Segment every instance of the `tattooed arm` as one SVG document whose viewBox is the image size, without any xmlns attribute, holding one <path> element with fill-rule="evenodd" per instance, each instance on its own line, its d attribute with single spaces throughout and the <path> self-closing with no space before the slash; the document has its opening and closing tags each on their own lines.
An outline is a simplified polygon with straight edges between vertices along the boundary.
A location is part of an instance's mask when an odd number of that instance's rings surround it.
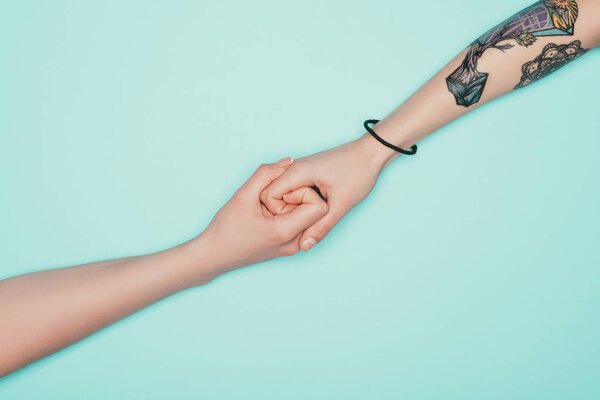
<svg viewBox="0 0 600 400">
<path fill-rule="evenodd" d="M 426 136 L 473 109 L 516 88 L 527 86 L 584 54 L 587 50 L 600 45 L 600 0 L 542 0 L 531 5 L 482 35 L 393 112 L 373 128 L 386 141 L 406 150 Z M 382 169 L 399 154 L 383 146 L 368 135 L 360 139 L 336 148 L 298 160 L 295 165 L 261 193 L 261 199 L 271 212 L 279 212 L 285 205 L 281 196 L 301 185 L 315 185 L 329 203 L 329 212 L 321 220 L 304 232 L 301 238 L 302 249 L 308 250 L 323 238 L 350 209 L 366 197 L 374 185 Z"/>
<path fill-rule="evenodd" d="M 588 50 L 600 44 L 600 0 L 547 0 L 537 2 L 482 35 L 391 114 L 378 124 L 376 132 L 390 142 L 403 147 L 408 147 L 453 120 L 475 108 L 514 89 L 525 87 L 544 77 L 582 55 Z"/>
</svg>

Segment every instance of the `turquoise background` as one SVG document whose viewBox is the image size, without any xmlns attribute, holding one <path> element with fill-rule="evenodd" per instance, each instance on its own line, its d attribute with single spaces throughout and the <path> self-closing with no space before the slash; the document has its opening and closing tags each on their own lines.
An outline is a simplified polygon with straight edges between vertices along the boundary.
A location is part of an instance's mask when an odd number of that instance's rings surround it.
<svg viewBox="0 0 600 400">
<path fill-rule="evenodd" d="M 600 398 L 600 254 L 600 187 L 599 51 L 592 52 L 552 77 L 476 111 L 422 142 L 418 157 L 399 159 L 384 173 L 372 195 L 311 252 L 229 274 L 207 286 L 176 295 L 81 342 L 0 381 L 0 399 L 154 399 L 177 398 L 228 399 L 594 399 Z M 360 136 L 362 120 L 386 115 L 478 34 L 528 4 L 522 1 L 301 1 L 54 1 L 5 1 L 0 7 L 0 278 L 35 270 L 160 250 L 195 236 L 259 163 L 316 152 Z"/>
</svg>

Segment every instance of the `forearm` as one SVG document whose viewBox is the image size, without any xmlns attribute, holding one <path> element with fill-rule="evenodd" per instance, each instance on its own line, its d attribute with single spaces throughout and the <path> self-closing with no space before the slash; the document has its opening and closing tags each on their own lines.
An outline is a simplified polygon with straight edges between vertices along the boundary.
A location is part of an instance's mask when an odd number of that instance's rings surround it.
<svg viewBox="0 0 600 400">
<path fill-rule="evenodd" d="M 474 109 L 515 89 L 527 86 L 582 55 L 588 50 L 600 45 L 600 0 L 556 1 L 539 2 L 515 15 L 481 36 L 388 116 L 375 126 L 377 133 L 389 142 L 406 149 L 434 131 Z M 392 159 L 395 153 L 387 152 Z M 544 57 L 544 63 L 538 62 Z"/>
<path fill-rule="evenodd" d="M 180 246 L 156 254 L 113 260 L 73 267 L 37 272 L 0 281 L 0 376 L 5 375 L 24 365 L 54 352 L 148 305 L 185 288 L 207 282 L 212 278 L 214 259 L 206 252 L 203 257 L 204 244 L 200 238 Z"/>
<path fill-rule="evenodd" d="M 263 164 L 217 213 L 203 233 L 189 242 L 165 251 L 149 255 L 113 260 L 73 267 L 37 272 L 0 281 L 0 377 L 66 346 L 158 300 L 190 287 L 204 284 L 229 271 L 273 258 L 292 255 L 299 251 L 298 236 L 326 214 L 328 207 L 315 191 L 306 185 L 286 193 L 284 215 L 273 215 L 261 204 L 260 192 L 293 165 L 293 160 L 288 157 L 273 164 Z"/>
</svg>

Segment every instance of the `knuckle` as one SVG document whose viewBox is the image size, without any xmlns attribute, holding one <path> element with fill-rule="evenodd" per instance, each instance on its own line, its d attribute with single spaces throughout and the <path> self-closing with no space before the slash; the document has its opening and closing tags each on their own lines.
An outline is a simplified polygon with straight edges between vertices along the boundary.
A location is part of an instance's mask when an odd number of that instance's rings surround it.
<svg viewBox="0 0 600 400">
<path fill-rule="evenodd" d="M 290 228 L 283 226 L 279 226 L 271 229 L 270 232 L 270 237 L 273 242 L 281 244 L 282 243 L 286 243 L 292 239 L 294 235 Z"/>
<path fill-rule="evenodd" d="M 270 198 L 270 191 L 268 187 L 267 187 L 260 193 L 259 198 L 262 203 L 266 205 L 268 205 Z"/>
<path fill-rule="evenodd" d="M 260 164 L 257 169 L 256 172 L 260 174 L 266 172 L 268 169 L 268 164 L 262 163 L 264 164 Z"/>
<path fill-rule="evenodd" d="M 328 214 L 329 208 L 326 202 L 324 201 L 322 201 L 317 204 L 318 210 L 322 215 Z"/>
</svg>

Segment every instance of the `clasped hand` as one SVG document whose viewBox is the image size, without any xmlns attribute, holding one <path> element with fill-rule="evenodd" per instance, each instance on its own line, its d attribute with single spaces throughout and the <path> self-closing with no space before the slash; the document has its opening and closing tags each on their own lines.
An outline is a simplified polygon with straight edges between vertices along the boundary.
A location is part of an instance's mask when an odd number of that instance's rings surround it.
<svg viewBox="0 0 600 400">
<path fill-rule="evenodd" d="M 389 163 L 394 155 L 368 137 L 363 138 L 330 150 L 294 161 L 289 157 L 276 163 L 262 165 L 218 213 L 202 235 L 211 243 L 211 250 L 221 262 L 215 272 L 215 276 L 230 270 L 276 257 L 294 255 L 301 249 L 307 251 L 324 238 L 343 216 L 370 193 L 383 167 Z"/>
</svg>

